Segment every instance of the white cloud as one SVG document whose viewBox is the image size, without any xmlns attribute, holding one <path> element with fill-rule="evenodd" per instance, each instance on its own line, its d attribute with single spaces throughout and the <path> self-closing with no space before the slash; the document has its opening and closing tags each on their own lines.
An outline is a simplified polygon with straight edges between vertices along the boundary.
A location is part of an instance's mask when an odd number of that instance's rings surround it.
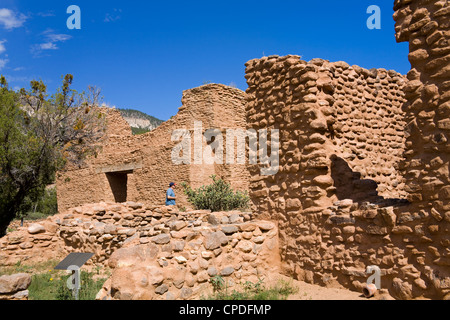
<svg viewBox="0 0 450 320">
<path fill-rule="evenodd" d="M 0 27 L 2 24 L 4 28 L 8 30 L 12 30 L 12 29 L 21 27 L 23 25 L 27 18 L 25 15 L 21 14 L 17 14 L 12 11 L 12 10 L 4 8 L 0 8 Z"/>
<path fill-rule="evenodd" d="M 4 68 L 9 61 L 8 59 L 0 59 L 0 71 Z"/>
<path fill-rule="evenodd" d="M 5 51 L 6 53 L 6 47 L 5 49 L 4 43 L 8 42 L 6 41 L 8 40 L 1 40 L 0 43 L 0 54 L 4 53 Z"/>
<path fill-rule="evenodd" d="M 39 45 L 38 45 L 41 50 L 57 50 L 58 48 L 55 43 L 49 42 L 47 43 L 43 43 Z"/>
<path fill-rule="evenodd" d="M 38 44 L 36 44 L 31 47 L 31 51 L 35 56 L 39 55 L 42 51 L 47 50 L 55 50 L 59 49 L 57 43 L 62 42 L 64 42 L 72 38 L 70 35 L 65 34 L 61 34 L 55 33 L 53 29 L 48 29 L 41 34 L 44 38 L 45 42 Z"/>
</svg>

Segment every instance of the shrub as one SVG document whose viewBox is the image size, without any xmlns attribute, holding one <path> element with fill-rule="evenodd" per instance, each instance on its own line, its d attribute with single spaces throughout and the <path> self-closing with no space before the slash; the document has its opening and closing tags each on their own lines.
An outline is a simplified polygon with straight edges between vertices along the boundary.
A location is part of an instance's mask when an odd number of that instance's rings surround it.
<svg viewBox="0 0 450 320">
<path fill-rule="evenodd" d="M 230 292 L 228 285 L 222 277 L 217 276 L 209 280 L 213 287 L 213 294 L 209 296 L 205 299 L 212 300 L 286 300 L 289 296 L 298 292 L 298 289 L 288 282 L 280 280 L 275 286 L 267 287 L 264 284 L 262 279 L 255 283 L 248 281 L 244 283 L 240 283 L 241 290 L 234 289 Z"/>
<path fill-rule="evenodd" d="M 239 209 L 248 209 L 249 207 L 250 199 L 247 192 L 237 191 L 232 190 L 231 186 L 221 179 L 214 175 L 210 177 L 214 182 L 210 185 L 203 186 L 197 189 L 193 189 L 185 183 L 182 183 L 183 191 L 187 196 L 190 203 L 198 210 L 225 211 L 229 211 Z"/>
</svg>

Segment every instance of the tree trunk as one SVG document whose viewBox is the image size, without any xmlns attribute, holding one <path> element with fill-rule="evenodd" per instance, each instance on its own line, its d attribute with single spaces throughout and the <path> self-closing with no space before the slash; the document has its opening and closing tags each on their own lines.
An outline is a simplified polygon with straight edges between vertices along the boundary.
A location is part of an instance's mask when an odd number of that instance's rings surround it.
<svg viewBox="0 0 450 320">
<path fill-rule="evenodd" d="M 0 238 L 4 237 L 7 233 L 7 229 L 11 222 L 15 217 L 15 212 L 11 210 L 7 210 L 9 211 L 4 212 L 1 214 L 0 215 Z"/>
</svg>

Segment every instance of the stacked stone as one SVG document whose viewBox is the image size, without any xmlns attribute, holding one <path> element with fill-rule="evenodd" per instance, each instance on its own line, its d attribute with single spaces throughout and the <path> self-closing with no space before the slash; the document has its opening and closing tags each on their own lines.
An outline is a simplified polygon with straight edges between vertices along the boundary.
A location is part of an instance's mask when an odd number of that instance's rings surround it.
<svg viewBox="0 0 450 320">
<path fill-rule="evenodd" d="M 114 269 L 112 276 L 101 296 L 113 299 L 189 299 L 211 288 L 209 280 L 216 275 L 226 278 L 230 288 L 242 280 L 257 282 L 258 278 L 276 270 L 279 264 L 278 231 L 274 223 L 262 221 L 253 221 L 251 213 L 235 211 L 212 213 L 206 210 L 180 212 L 174 207 L 147 206 L 132 202 L 122 204 L 104 203 L 84 205 L 10 233 L 4 238 L 0 239 L 0 254 L 2 265 L 11 265 L 21 261 L 29 264 L 49 260 L 59 260 L 66 257 L 69 252 L 87 252 L 95 254 L 86 264 L 107 264 Z"/>
<path fill-rule="evenodd" d="M 345 160 L 354 171 L 360 173 L 362 179 L 370 179 L 377 182 L 377 195 L 388 198 L 405 198 L 403 178 L 398 170 L 398 164 L 402 161 L 405 144 L 405 128 L 404 113 L 401 108 L 405 101 L 403 90 L 406 78 L 393 70 L 377 69 L 368 70 L 357 66 L 349 66 L 346 62 L 328 63 L 335 88 L 334 97 L 336 101 L 335 106 L 336 111 L 335 140 L 337 144 L 338 156 Z M 359 198 L 367 201 L 367 194 L 358 195 L 355 191 L 353 199 Z"/>
<path fill-rule="evenodd" d="M 450 8 L 447 1 L 417 1 L 395 1 L 395 17 L 396 23 L 397 41 L 409 41 L 410 45 L 409 59 L 412 65 L 412 69 L 408 74 L 409 81 L 405 89 L 406 97 L 408 101 L 404 107 L 407 114 L 408 132 L 406 159 L 403 167 L 405 174 L 410 200 L 418 204 L 422 208 L 437 210 L 442 217 L 450 213 L 450 182 L 448 169 L 450 160 L 450 145 L 449 140 L 450 120 L 450 47 L 449 43 L 450 35 Z"/>
<path fill-rule="evenodd" d="M 441 284 L 436 286 L 441 297 L 450 294 L 450 177 L 449 173 L 450 159 L 450 43 L 450 6 L 448 1 L 433 1 L 417 0 L 413 1 L 397 0 L 394 4 L 397 42 L 408 41 L 410 46 L 409 60 L 413 66 L 407 76 L 409 81 L 404 89 L 407 101 L 403 107 L 406 112 L 407 130 L 405 160 L 401 168 L 406 180 L 406 190 L 412 205 L 404 214 L 410 221 L 410 227 L 422 234 L 420 241 L 412 241 L 408 244 L 416 247 L 423 253 L 416 265 L 423 272 L 438 274 L 441 279 Z"/>
<path fill-rule="evenodd" d="M 279 262 L 277 229 L 273 223 L 261 221 L 255 221 L 222 225 L 212 225 L 207 222 L 199 226 L 189 226 L 178 221 L 172 223 L 170 231 L 155 236 L 134 241 L 127 244 L 112 255 L 108 262 L 109 266 L 113 269 L 112 276 L 105 284 L 97 299 L 129 300 L 156 300 L 191 299 L 204 297 L 212 293 L 210 280 L 217 276 L 222 277 L 230 289 L 240 282 L 250 281 L 255 282 L 269 273 L 277 270 Z M 218 217 L 214 216 L 205 217 L 211 221 L 217 221 Z"/>
<path fill-rule="evenodd" d="M 0 239 L 0 260 L 2 265 L 6 266 L 15 264 L 19 262 L 30 261 L 40 262 L 45 261 L 52 255 L 58 254 L 60 247 L 60 240 L 57 233 L 58 227 L 57 225 L 49 220 L 38 223 L 33 223 L 27 227 L 22 227 L 15 231 Z M 40 251 L 50 253 L 47 255 L 40 254 Z"/>
<path fill-rule="evenodd" d="M 275 176 L 261 177 L 259 165 L 250 166 L 252 199 L 259 213 L 267 213 L 274 218 L 286 221 L 286 217 L 277 217 L 278 213 L 286 214 L 290 212 L 295 214 L 308 208 L 317 208 L 321 206 L 320 199 L 327 194 L 321 186 L 330 186 L 331 182 L 327 179 L 319 179 L 312 181 L 304 177 L 326 175 L 330 166 L 330 161 L 327 157 L 325 150 L 331 146 L 329 127 L 333 122 L 328 105 L 333 102 L 331 97 L 325 93 L 323 89 L 318 87 L 319 71 L 316 65 L 303 61 L 297 56 L 272 56 L 247 62 L 246 76 L 248 85 L 247 121 L 250 128 L 255 129 L 280 129 L 280 150 L 279 171 Z M 319 105 L 318 101 L 324 101 L 323 105 Z"/>
</svg>

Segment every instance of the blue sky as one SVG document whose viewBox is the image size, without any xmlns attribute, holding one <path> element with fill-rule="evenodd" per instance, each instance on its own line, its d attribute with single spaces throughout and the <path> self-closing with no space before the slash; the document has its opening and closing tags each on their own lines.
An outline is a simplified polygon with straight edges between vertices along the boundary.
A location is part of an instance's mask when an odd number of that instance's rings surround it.
<svg viewBox="0 0 450 320">
<path fill-rule="evenodd" d="M 164 120 L 176 114 L 181 104 L 182 91 L 210 82 L 234 85 L 243 90 L 247 87 L 245 80 L 245 61 L 273 54 L 281 55 L 292 54 L 301 55 L 304 60 L 319 58 L 356 64 L 366 68 L 387 68 L 406 74 L 410 68 L 408 60 L 408 44 L 396 44 L 393 18 L 393 0 L 305 1 L 300 0 L 288 1 L 245 0 L 211 1 L 109 1 L 62 0 L 58 1 L 0 0 L 0 74 L 5 75 L 12 88 L 28 87 L 31 80 L 42 79 L 52 93 L 61 84 L 61 76 L 70 73 L 74 75 L 74 88 L 81 91 L 92 85 L 100 87 L 106 103 L 112 106 L 137 109 Z M 70 15 L 65 12 L 70 5 L 78 5 L 81 10 L 81 30 L 68 30 L 66 23 Z M 371 4 L 381 8 L 381 30 L 368 30 L 366 22 L 370 15 L 366 11 Z"/>
</svg>

